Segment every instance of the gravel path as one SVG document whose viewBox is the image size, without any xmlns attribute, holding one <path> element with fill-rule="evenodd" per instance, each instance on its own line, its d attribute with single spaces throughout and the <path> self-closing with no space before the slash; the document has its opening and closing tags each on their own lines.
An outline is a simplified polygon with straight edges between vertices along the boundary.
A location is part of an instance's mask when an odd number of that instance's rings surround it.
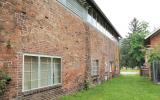
<svg viewBox="0 0 160 100">
<path fill-rule="evenodd" d="M 139 72 L 121 72 L 121 75 L 135 75 L 139 74 Z"/>
</svg>

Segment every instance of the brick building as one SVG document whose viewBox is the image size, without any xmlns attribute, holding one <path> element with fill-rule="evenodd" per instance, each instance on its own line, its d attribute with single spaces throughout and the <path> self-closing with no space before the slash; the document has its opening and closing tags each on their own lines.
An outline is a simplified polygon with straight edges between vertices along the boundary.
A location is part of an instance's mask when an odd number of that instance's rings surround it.
<svg viewBox="0 0 160 100">
<path fill-rule="evenodd" d="M 158 45 L 160 45 L 160 29 L 157 30 L 151 34 L 149 35 L 145 38 L 146 40 L 146 45 L 151 48 L 153 48 Z"/>
<path fill-rule="evenodd" d="M 157 30 L 151 34 L 147 36 L 145 41 L 146 43 L 147 48 L 148 46 L 148 51 L 149 53 L 151 49 L 157 48 L 160 44 L 160 29 Z M 147 63 L 147 67 L 149 67 L 149 72 L 150 76 L 154 82 L 160 82 L 160 62 L 158 61 L 153 61 L 152 64 L 153 65 L 151 65 L 146 62 Z M 147 59 L 146 60 L 147 62 Z"/>
<path fill-rule="evenodd" d="M 4 95 L 1 99 L 10 100 L 48 100 L 53 99 L 63 94 L 69 93 L 81 89 L 85 80 L 88 80 L 93 83 L 100 83 L 111 78 L 116 75 L 119 75 L 119 53 L 118 40 L 120 36 L 114 27 L 108 19 L 93 0 L 0 0 L 0 69 L 4 70 L 11 76 L 12 80 L 8 86 Z"/>
</svg>

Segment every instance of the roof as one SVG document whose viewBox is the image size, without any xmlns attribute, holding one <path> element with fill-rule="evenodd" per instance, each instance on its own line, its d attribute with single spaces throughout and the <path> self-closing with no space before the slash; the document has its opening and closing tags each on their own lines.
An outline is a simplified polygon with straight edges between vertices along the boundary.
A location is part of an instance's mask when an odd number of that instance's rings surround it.
<svg viewBox="0 0 160 100">
<path fill-rule="evenodd" d="M 160 28 L 158 28 L 158 29 L 152 32 L 152 33 L 145 37 L 145 41 L 146 40 L 152 37 L 160 32 Z"/>
<path fill-rule="evenodd" d="M 158 29 L 152 32 L 152 33 L 145 37 L 145 42 L 146 46 L 148 44 L 150 44 L 150 39 L 159 33 L 160 33 L 160 28 L 158 28 Z"/>
<path fill-rule="evenodd" d="M 99 7 L 95 1 L 93 0 L 79 0 L 82 2 L 86 2 L 90 4 L 88 5 L 91 5 L 100 15 L 105 21 L 106 23 L 107 21 L 107 23 L 110 27 L 109 31 L 116 37 L 119 38 L 121 38 L 121 35 L 119 33 L 110 21 Z"/>
</svg>

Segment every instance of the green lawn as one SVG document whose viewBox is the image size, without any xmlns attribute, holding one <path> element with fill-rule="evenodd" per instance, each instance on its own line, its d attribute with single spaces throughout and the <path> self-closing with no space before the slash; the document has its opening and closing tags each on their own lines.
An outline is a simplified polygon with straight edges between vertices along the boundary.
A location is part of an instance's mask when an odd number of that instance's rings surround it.
<svg viewBox="0 0 160 100">
<path fill-rule="evenodd" d="M 160 100 L 160 85 L 153 84 L 150 80 L 144 77 L 136 76 L 131 75 L 133 76 L 120 76 L 119 78 L 115 78 L 109 81 L 95 87 L 90 89 L 87 91 L 78 92 L 74 94 L 67 96 L 61 98 L 61 100 Z"/>
</svg>

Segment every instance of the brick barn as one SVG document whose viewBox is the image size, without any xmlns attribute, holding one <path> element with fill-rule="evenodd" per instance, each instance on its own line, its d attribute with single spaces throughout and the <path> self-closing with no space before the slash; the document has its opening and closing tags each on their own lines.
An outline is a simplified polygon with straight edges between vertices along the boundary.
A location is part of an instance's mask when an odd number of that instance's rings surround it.
<svg viewBox="0 0 160 100">
<path fill-rule="evenodd" d="M 157 30 L 151 34 L 147 36 L 145 41 L 146 43 L 147 48 L 148 46 L 148 51 L 150 51 L 152 49 L 157 48 L 157 46 L 160 46 L 160 29 Z M 152 64 L 153 65 L 151 65 L 147 63 L 147 67 L 149 67 L 149 73 L 152 80 L 157 83 L 157 82 L 160 83 L 160 61 L 153 61 Z"/>
<path fill-rule="evenodd" d="M 50 100 L 55 99 L 61 95 L 73 92 L 78 90 L 82 88 L 85 80 L 87 80 L 94 84 L 98 84 L 113 77 L 119 75 L 119 48 L 118 44 L 120 35 L 116 30 L 112 24 L 93 0 L 0 0 L 0 69 L 8 73 L 12 79 L 5 92 L 1 99 L 8 100 Z"/>
<path fill-rule="evenodd" d="M 156 48 L 158 47 L 156 46 L 160 46 L 160 29 L 157 30 L 151 34 L 146 37 L 146 46 L 148 47 L 148 51 L 149 50 Z M 152 62 L 152 65 L 151 65 L 147 63 L 147 65 L 150 69 L 149 74 L 150 72 L 150 77 L 151 77 L 153 81 L 157 83 L 157 82 L 160 83 L 160 61 L 156 61 Z"/>
</svg>

